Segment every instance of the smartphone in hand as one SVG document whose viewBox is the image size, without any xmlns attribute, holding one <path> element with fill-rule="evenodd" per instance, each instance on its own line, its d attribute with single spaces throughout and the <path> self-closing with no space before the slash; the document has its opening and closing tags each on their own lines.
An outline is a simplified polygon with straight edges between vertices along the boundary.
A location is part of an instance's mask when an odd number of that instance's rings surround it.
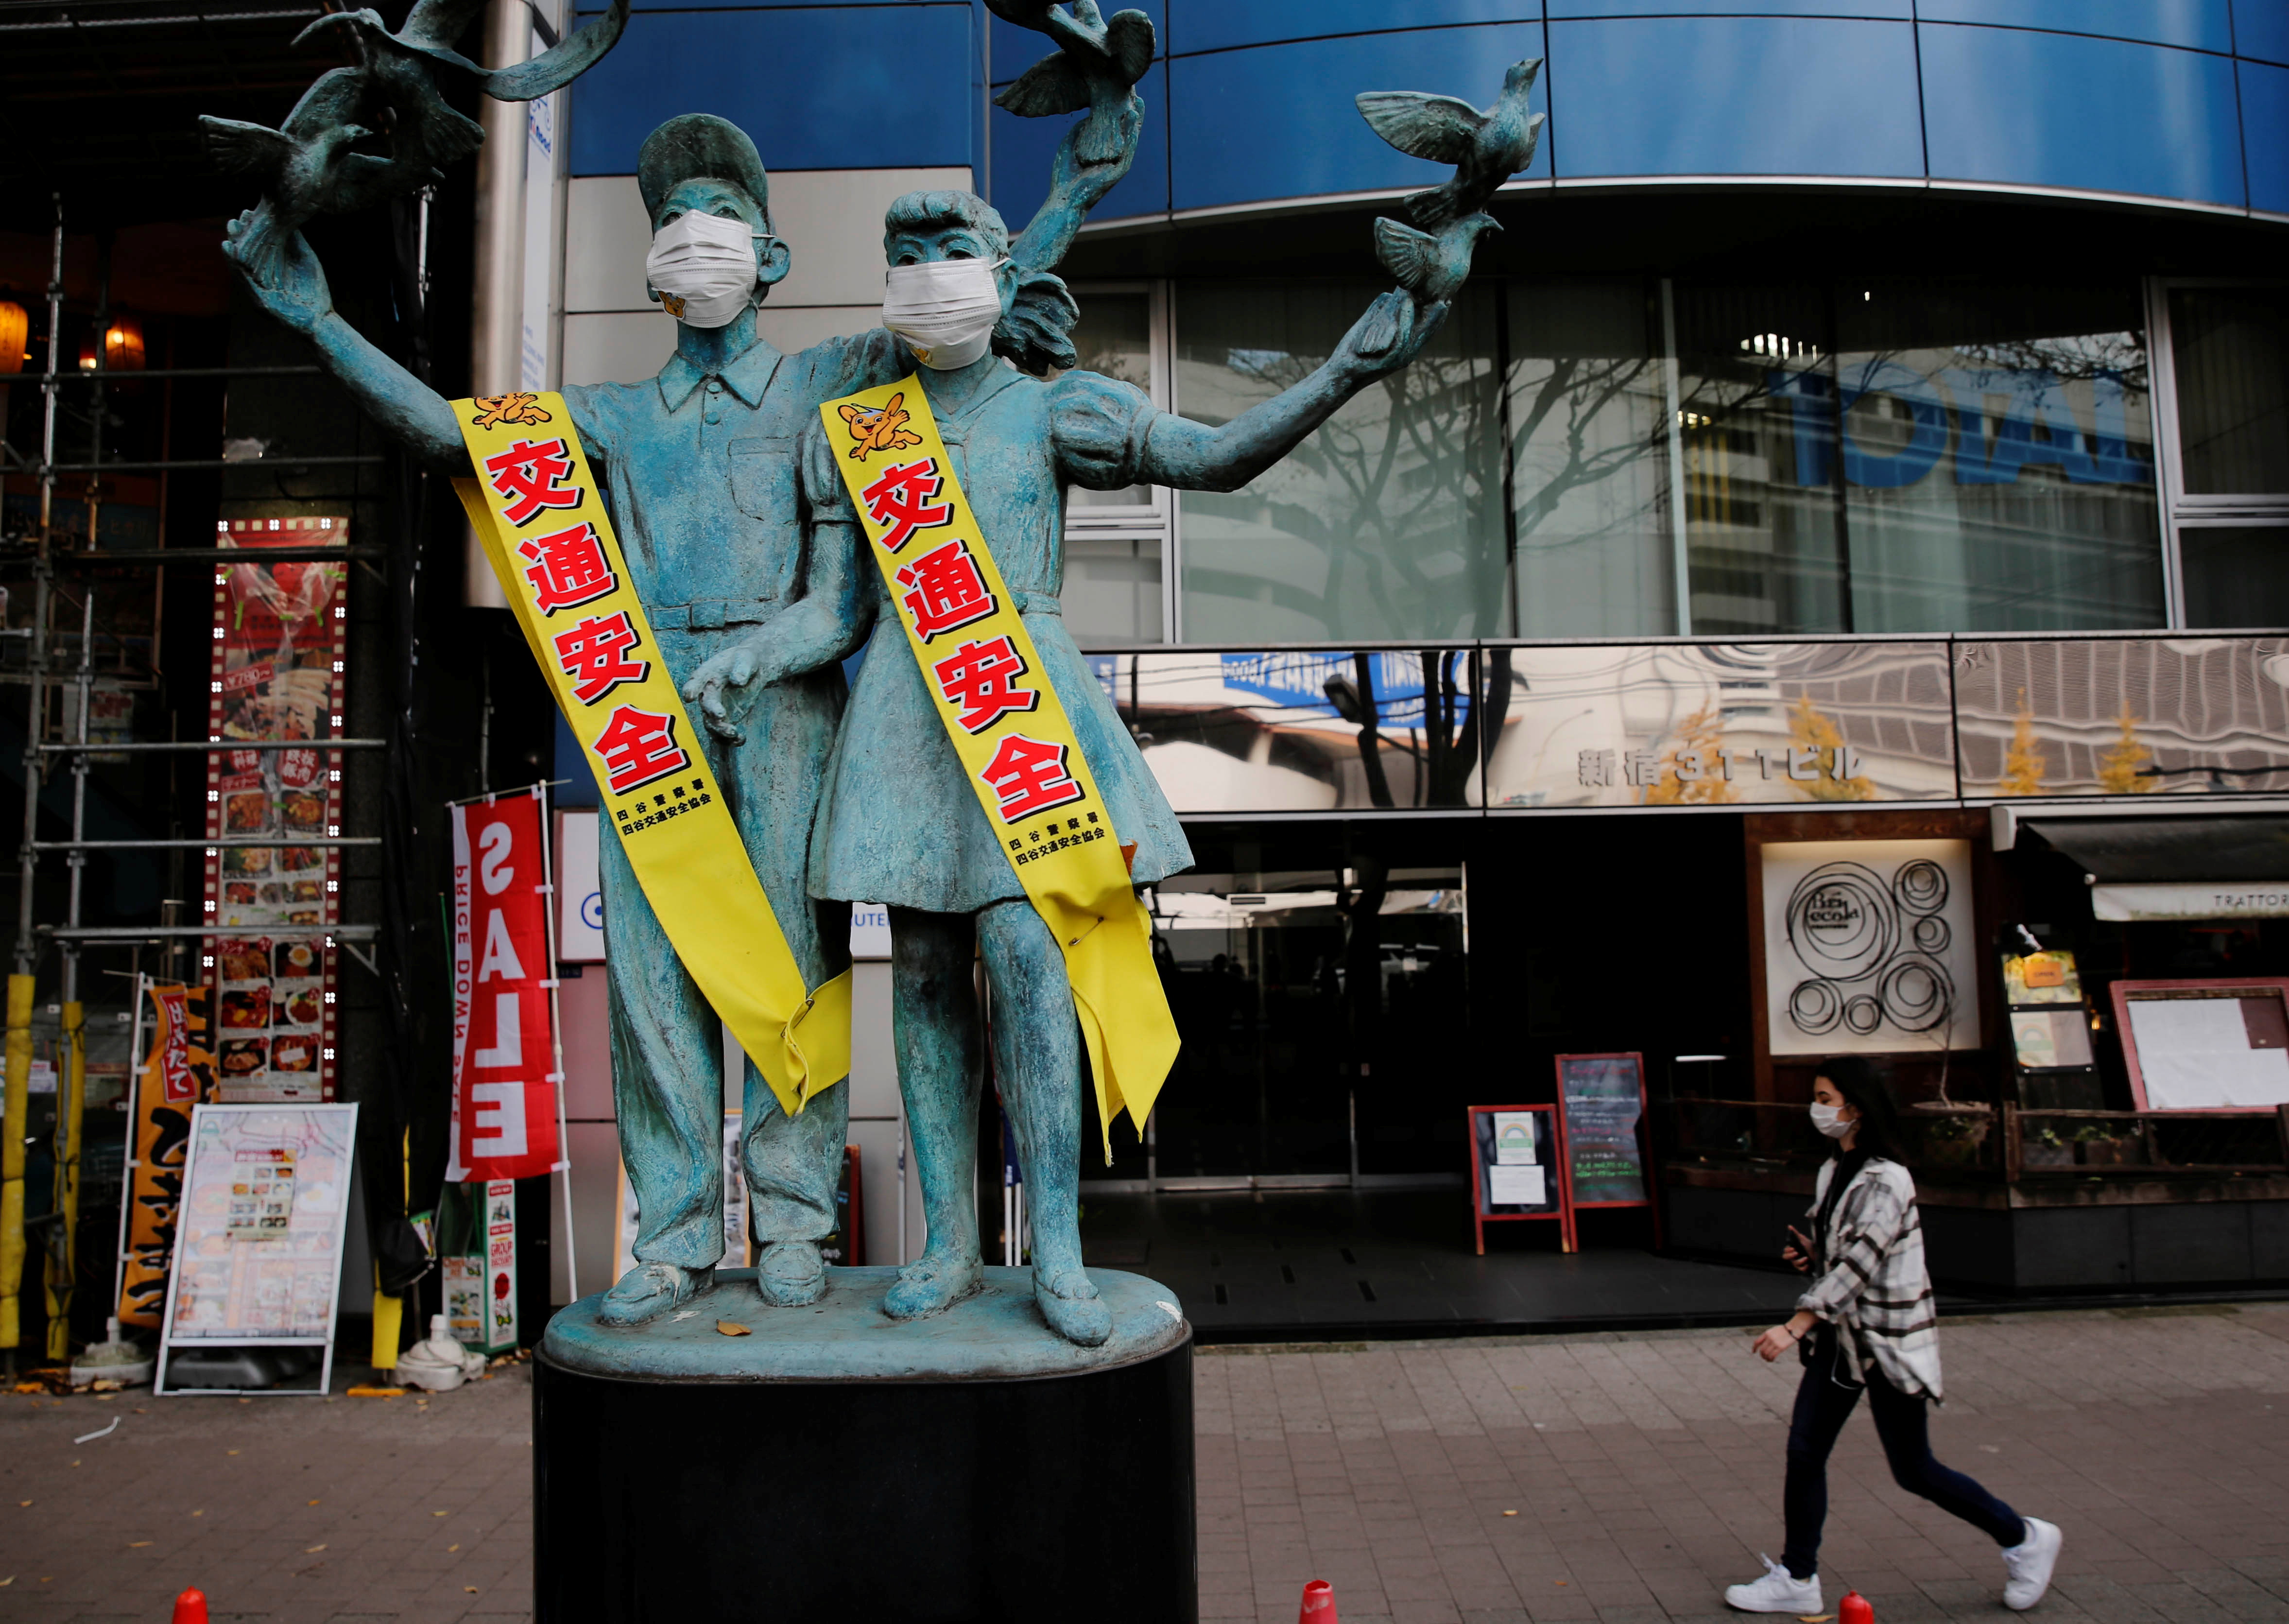
<svg viewBox="0 0 2289 1624">
<path fill-rule="evenodd" d="M 1792 1244 L 1784 1248 L 1782 1255 L 1785 1262 L 1800 1273 L 1809 1273 L 1812 1266 L 1813 1245 L 1809 1238 L 1792 1226 L 1787 1226 Z"/>
</svg>

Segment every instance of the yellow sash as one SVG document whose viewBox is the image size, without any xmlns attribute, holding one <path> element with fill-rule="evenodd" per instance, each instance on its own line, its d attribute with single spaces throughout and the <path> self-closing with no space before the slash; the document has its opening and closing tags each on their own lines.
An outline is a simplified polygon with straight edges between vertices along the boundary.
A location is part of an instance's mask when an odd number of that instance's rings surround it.
<svg viewBox="0 0 2289 1624">
<path fill-rule="evenodd" d="M 657 645 L 563 399 L 552 392 L 459 401 L 453 404 L 478 477 L 454 483 L 522 630 L 595 774 L 604 818 L 614 828 L 644 893 L 688 972 L 791 1114 L 849 1073 L 850 975 L 848 970 L 815 991 L 807 988 Z"/>
<path fill-rule="evenodd" d="M 1152 954 L 1150 918 L 1133 892 L 1127 859 L 1068 719 L 963 494 L 917 377 L 826 403 L 821 409 L 844 479 L 921 671 L 969 781 L 1026 894 L 1061 944 L 1091 1065 L 1109 1163 L 1111 1119 L 1126 1108 L 1140 1134 L 1180 1044 Z"/>
</svg>

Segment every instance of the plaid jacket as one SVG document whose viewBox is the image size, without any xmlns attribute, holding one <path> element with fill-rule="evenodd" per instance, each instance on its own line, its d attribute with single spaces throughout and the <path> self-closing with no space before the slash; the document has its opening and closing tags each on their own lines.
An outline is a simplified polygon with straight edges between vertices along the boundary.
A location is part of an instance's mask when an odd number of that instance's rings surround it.
<svg viewBox="0 0 2289 1624">
<path fill-rule="evenodd" d="M 1900 1164 L 1871 1157 L 1840 1195 L 1824 1237 L 1815 1233 L 1814 1280 L 1797 1305 L 1835 1327 L 1849 1370 L 1874 1367 L 1902 1393 L 1943 1398 L 1934 1300 L 1928 1278 L 1912 1178 Z M 1811 1214 L 1815 1218 L 1837 1170 L 1832 1159 L 1819 1172 Z"/>
</svg>

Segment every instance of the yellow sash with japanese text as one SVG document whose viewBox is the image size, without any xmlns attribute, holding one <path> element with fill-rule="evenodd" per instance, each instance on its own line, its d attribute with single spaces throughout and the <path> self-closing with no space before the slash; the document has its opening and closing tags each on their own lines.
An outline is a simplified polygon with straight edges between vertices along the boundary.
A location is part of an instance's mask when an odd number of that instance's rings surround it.
<svg viewBox="0 0 2289 1624">
<path fill-rule="evenodd" d="M 614 828 L 640 885 L 685 968 L 790 1113 L 849 1074 L 851 992 L 849 970 L 815 990 L 807 987 L 658 650 L 563 399 L 549 392 L 453 403 L 477 477 L 454 484 L 527 640 L 597 779 L 603 820 Z"/>
<path fill-rule="evenodd" d="M 1152 956 L 1150 918 L 1130 884 L 1129 861 L 1067 716 L 963 494 L 917 377 L 824 404 L 821 413 L 862 525 L 928 689 L 973 791 L 1026 894 L 1061 945 L 1092 1069 L 1109 1163 L 1111 1120 L 1125 1108 L 1140 1134 L 1180 1044 Z"/>
</svg>

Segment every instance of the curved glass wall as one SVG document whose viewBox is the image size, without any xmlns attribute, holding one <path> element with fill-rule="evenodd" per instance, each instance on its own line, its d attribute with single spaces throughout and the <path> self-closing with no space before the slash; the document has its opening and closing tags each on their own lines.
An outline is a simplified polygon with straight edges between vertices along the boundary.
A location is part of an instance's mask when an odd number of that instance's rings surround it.
<svg viewBox="0 0 2289 1624">
<path fill-rule="evenodd" d="M 1972 281 L 1706 284 L 1637 280 L 1473 283 L 1421 364 L 1357 396 L 1286 461 L 1237 493 L 1184 493 L 1178 505 L 1179 635 L 1185 643 L 1253 644 L 1330 640 L 2102 629 L 2165 625 L 2161 525 L 2141 288 L 2128 278 L 2088 285 Z M 1178 282 L 1172 292 L 1174 409 L 1219 424 L 1302 379 L 1326 358 L 1376 290 L 1372 283 Z"/>
</svg>

